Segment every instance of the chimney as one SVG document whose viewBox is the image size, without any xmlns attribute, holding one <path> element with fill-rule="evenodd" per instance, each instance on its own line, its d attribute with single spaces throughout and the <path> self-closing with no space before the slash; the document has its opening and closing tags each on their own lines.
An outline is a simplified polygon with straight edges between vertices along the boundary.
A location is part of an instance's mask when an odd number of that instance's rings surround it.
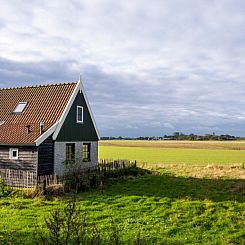
<svg viewBox="0 0 245 245">
<path fill-rule="evenodd" d="M 43 134 L 45 130 L 45 124 L 42 120 L 40 123 L 40 134 Z"/>
<path fill-rule="evenodd" d="M 26 125 L 27 133 L 28 134 L 32 133 L 31 132 L 31 125 Z"/>
</svg>

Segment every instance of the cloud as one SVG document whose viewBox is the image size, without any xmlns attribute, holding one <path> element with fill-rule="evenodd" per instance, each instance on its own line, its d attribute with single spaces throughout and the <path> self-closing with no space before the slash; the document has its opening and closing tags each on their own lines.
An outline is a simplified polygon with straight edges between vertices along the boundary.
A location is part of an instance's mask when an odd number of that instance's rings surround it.
<svg viewBox="0 0 245 245">
<path fill-rule="evenodd" d="M 30 85 L 34 83 L 46 82 L 57 82 L 65 80 L 66 81 L 70 79 L 71 77 L 75 78 L 76 75 L 76 81 L 78 80 L 78 76 L 79 72 L 75 69 L 73 69 L 73 64 L 76 65 L 76 61 L 72 60 L 62 61 L 49 61 L 27 62 L 13 61 L 2 58 L 0 58 L 0 83 L 9 87 L 17 86 Z"/>
<path fill-rule="evenodd" d="M 82 72 L 86 89 L 100 130 L 102 135 L 158 135 L 178 131 L 200 133 L 218 132 L 244 135 L 245 105 L 244 93 L 245 61 L 244 27 L 245 23 L 245 3 L 241 0 L 236 1 L 228 0 L 210 0 L 206 1 L 196 0 L 182 1 L 178 0 L 154 1 L 150 3 L 146 1 L 119 1 L 106 0 L 82 1 L 72 0 L 24 2 L 19 0 L 1 1 L 0 31 L 0 86 L 4 87 L 54 81 L 75 81 Z"/>
<path fill-rule="evenodd" d="M 165 128 L 173 130 L 174 129 L 174 125 L 173 125 L 170 123 L 167 122 L 162 125 L 165 127 Z"/>
</svg>

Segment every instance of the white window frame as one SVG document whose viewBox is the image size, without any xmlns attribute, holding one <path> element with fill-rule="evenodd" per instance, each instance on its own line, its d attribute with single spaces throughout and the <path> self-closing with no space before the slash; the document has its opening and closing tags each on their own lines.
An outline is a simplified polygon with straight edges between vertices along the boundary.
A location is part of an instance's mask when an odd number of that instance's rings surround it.
<svg viewBox="0 0 245 245">
<path fill-rule="evenodd" d="M 83 113 L 84 111 L 83 106 L 77 106 L 77 123 L 83 123 Z M 82 120 L 79 120 L 78 115 L 79 108 L 80 109 L 82 109 Z"/>
<path fill-rule="evenodd" d="M 10 148 L 9 151 L 9 159 L 18 160 L 19 158 L 19 153 L 18 148 Z M 16 151 L 17 155 L 16 153 L 16 157 L 13 156 L 13 152 Z"/>
<path fill-rule="evenodd" d="M 24 109 L 25 110 L 27 103 L 28 102 L 19 102 L 13 112 L 13 113 L 18 114 L 23 113 Z"/>
</svg>

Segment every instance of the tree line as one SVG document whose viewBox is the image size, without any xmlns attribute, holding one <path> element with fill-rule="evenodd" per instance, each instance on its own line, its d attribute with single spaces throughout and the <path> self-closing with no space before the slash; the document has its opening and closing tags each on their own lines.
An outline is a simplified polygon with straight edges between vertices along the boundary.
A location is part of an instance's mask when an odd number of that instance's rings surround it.
<svg viewBox="0 0 245 245">
<path fill-rule="evenodd" d="M 118 136 L 120 137 L 107 136 L 101 137 L 101 140 L 182 140 L 199 141 L 214 140 L 218 141 L 237 140 L 245 140 L 245 137 L 239 137 L 227 134 L 216 135 L 215 133 L 202 135 L 192 134 L 194 133 L 189 134 L 185 134 L 181 132 L 175 132 L 171 135 L 166 135 L 166 134 L 162 136 L 150 136 L 130 137 L 126 137 Z"/>
</svg>

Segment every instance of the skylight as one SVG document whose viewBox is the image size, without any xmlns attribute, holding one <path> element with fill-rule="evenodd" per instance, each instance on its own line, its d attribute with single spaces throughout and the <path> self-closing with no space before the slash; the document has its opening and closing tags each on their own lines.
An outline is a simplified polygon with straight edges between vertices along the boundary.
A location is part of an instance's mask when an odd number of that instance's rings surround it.
<svg viewBox="0 0 245 245">
<path fill-rule="evenodd" d="M 22 113 L 24 110 L 27 104 L 27 102 L 19 102 L 14 111 L 12 112 L 15 113 Z"/>
</svg>

